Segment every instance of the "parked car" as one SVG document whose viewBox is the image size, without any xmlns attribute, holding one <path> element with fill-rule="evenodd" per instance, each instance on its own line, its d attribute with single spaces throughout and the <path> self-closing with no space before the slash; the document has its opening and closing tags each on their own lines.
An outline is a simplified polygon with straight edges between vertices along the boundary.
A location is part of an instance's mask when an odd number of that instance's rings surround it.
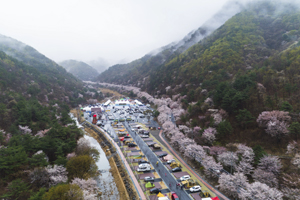
<svg viewBox="0 0 300 200">
<path fill-rule="evenodd" d="M 150 171 L 151 170 L 150 166 L 148 167 L 138 168 L 137 171 L 140 172 Z"/>
<path fill-rule="evenodd" d="M 157 156 L 160 158 L 164 157 L 168 155 L 167 153 L 163 153 Z"/>
<path fill-rule="evenodd" d="M 152 188 L 151 190 L 150 188 L 150 193 L 155 193 L 157 194 L 162 191 L 158 188 Z"/>
<path fill-rule="evenodd" d="M 156 128 L 159 130 L 161 130 L 161 127 Z"/>
<path fill-rule="evenodd" d="M 150 163 L 147 161 L 142 159 L 138 161 L 138 164 L 146 163 Z"/>
<path fill-rule="evenodd" d="M 148 145 L 149 147 L 153 147 L 155 143 L 156 145 L 156 142 L 155 142 L 150 143 Z"/>
<path fill-rule="evenodd" d="M 179 200 L 179 199 L 178 195 L 174 192 L 171 192 L 171 200 Z"/>
<path fill-rule="evenodd" d="M 168 160 L 167 163 L 167 164 L 171 164 L 172 162 L 176 162 L 176 160 L 174 159 L 170 159 L 172 160 Z"/>
<path fill-rule="evenodd" d="M 195 185 L 197 186 L 194 186 L 190 188 L 190 192 L 197 192 L 201 191 L 201 186 L 199 185 Z"/>
<path fill-rule="evenodd" d="M 154 181 L 154 177 L 150 177 L 148 176 L 144 178 L 144 180 L 145 182 Z"/>
<path fill-rule="evenodd" d="M 177 168 L 174 168 L 170 171 L 175 172 L 179 172 L 183 170 L 179 167 L 175 167 Z"/>
<path fill-rule="evenodd" d="M 149 138 L 149 135 L 141 135 L 141 138 Z"/>
<path fill-rule="evenodd" d="M 181 177 L 180 176 L 180 181 L 184 181 L 190 179 L 191 178 L 190 175 L 186 175 Z"/>
<path fill-rule="evenodd" d="M 150 167 L 150 164 L 146 163 L 141 163 L 143 164 L 139 164 L 139 168 L 145 168 Z"/>
<path fill-rule="evenodd" d="M 128 146 L 129 147 L 136 147 L 137 145 L 133 143 L 129 143 Z"/>
</svg>

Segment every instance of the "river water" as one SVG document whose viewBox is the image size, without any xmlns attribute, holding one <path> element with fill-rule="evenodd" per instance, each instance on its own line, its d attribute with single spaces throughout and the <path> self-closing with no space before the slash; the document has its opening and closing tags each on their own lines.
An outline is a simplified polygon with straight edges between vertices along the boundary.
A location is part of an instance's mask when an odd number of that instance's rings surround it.
<svg viewBox="0 0 300 200">
<path fill-rule="evenodd" d="M 102 194 L 100 198 L 98 199 L 103 200 L 119 200 L 120 198 L 118 190 L 116 184 L 112 175 L 110 171 L 109 171 L 111 167 L 110 166 L 109 162 L 105 154 L 97 140 L 90 136 L 85 132 L 84 138 L 88 140 L 90 143 L 91 147 L 93 147 L 98 150 L 100 154 L 100 158 L 96 164 L 100 172 L 100 175 L 95 179 L 97 182 L 99 189 L 99 190 Z M 76 121 L 77 128 L 78 127 L 82 127 L 78 122 L 76 118 L 72 117 L 72 119 Z"/>
</svg>

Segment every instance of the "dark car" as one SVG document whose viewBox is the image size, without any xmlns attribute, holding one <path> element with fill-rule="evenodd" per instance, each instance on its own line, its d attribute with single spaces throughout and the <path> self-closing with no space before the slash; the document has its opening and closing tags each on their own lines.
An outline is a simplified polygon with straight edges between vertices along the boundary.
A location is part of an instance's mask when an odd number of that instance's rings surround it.
<svg viewBox="0 0 300 200">
<path fill-rule="evenodd" d="M 175 167 L 177 168 L 174 168 L 170 171 L 175 172 L 179 172 L 183 170 L 179 167 Z"/>
<path fill-rule="evenodd" d="M 155 143 L 156 145 L 156 142 L 155 142 L 148 144 L 149 147 L 153 147 Z"/>
<path fill-rule="evenodd" d="M 123 137 L 125 138 L 131 138 L 131 137 L 126 135 L 126 136 Z"/>
<path fill-rule="evenodd" d="M 150 177 L 148 176 L 144 178 L 144 181 L 147 182 L 154 181 L 154 177 Z"/>
<path fill-rule="evenodd" d="M 168 155 L 167 153 L 164 153 L 157 156 L 160 158 L 164 157 Z"/>
<path fill-rule="evenodd" d="M 137 145 L 133 143 L 129 143 L 128 146 L 129 147 L 136 147 Z"/>
<path fill-rule="evenodd" d="M 150 188 L 150 193 L 155 193 L 157 194 L 162 191 L 158 188 L 152 188 L 151 190 Z"/>
<path fill-rule="evenodd" d="M 146 163 L 150 163 L 148 161 L 141 159 L 143 160 L 139 160 L 138 164 Z"/>
</svg>

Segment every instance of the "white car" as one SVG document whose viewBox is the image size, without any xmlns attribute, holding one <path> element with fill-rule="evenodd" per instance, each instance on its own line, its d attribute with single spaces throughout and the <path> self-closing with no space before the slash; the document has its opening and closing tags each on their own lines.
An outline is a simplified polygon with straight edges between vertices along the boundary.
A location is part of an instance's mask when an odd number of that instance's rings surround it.
<svg viewBox="0 0 300 200">
<path fill-rule="evenodd" d="M 150 171 L 152 169 L 150 167 L 146 167 L 144 168 L 138 168 L 137 171 L 140 172 Z"/>
<path fill-rule="evenodd" d="M 194 186 L 190 188 L 190 192 L 197 192 L 201 191 L 201 186 L 199 185 L 195 185 L 197 186 Z"/>
<path fill-rule="evenodd" d="M 184 181 L 190 179 L 191 178 L 190 175 L 186 175 L 181 177 L 180 176 L 180 181 Z"/>
<path fill-rule="evenodd" d="M 143 163 L 139 165 L 139 168 L 144 168 L 149 167 L 151 166 L 147 163 Z"/>
<path fill-rule="evenodd" d="M 170 164 L 173 162 L 175 162 L 175 159 L 170 159 L 172 160 L 168 160 L 167 163 Z"/>
</svg>

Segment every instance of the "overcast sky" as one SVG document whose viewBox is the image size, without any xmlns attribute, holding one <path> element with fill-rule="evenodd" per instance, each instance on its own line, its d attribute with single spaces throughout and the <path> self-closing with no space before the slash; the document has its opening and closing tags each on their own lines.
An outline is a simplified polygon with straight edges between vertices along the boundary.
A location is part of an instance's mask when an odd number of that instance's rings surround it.
<svg viewBox="0 0 300 200">
<path fill-rule="evenodd" d="M 191 31 L 199 27 L 221 9 L 227 0 L 142 0 L 53 0 L 49 1 L 39 0 L 9 0 L 1 2 L 0 23 L 0 33 L 18 40 L 33 47 L 46 56 L 58 62 L 68 59 L 74 59 L 84 61 L 89 61 L 101 57 L 107 60 L 111 64 L 137 59 L 149 52 L 160 47 L 181 39 Z"/>
</svg>

